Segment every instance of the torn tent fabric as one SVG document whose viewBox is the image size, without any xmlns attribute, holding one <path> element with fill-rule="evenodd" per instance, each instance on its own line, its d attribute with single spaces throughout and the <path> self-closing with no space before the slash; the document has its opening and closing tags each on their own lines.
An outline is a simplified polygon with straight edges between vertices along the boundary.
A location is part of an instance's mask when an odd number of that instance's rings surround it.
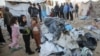
<svg viewBox="0 0 100 56">
<path fill-rule="evenodd" d="M 61 36 L 59 40 L 57 41 L 57 45 L 58 44 L 64 47 L 65 48 L 74 49 L 79 48 L 79 47 L 76 41 L 74 41 L 72 37 L 67 35 L 61 34 Z"/>
<path fill-rule="evenodd" d="M 58 45 L 55 44 L 51 42 L 46 41 L 45 43 L 41 45 L 40 55 L 38 56 L 47 56 L 51 54 L 52 53 L 62 52 L 63 50 L 63 48 Z"/>
<path fill-rule="evenodd" d="M 76 41 L 78 40 L 80 35 L 84 36 L 84 34 L 85 34 L 83 30 L 81 30 L 73 28 L 70 32 L 70 36 Z"/>
</svg>

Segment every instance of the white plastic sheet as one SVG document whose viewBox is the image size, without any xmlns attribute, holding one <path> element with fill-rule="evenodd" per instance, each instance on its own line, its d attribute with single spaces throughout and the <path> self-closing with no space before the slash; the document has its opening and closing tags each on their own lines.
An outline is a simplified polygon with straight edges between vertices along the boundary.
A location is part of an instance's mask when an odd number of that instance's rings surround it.
<svg viewBox="0 0 100 56">
<path fill-rule="evenodd" d="M 41 33 L 44 34 L 48 33 L 49 32 L 48 29 L 45 24 L 42 24 L 41 27 Z"/>
<path fill-rule="evenodd" d="M 72 49 L 79 48 L 78 44 L 71 38 L 71 36 L 61 34 L 61 36 L 59 40 L 57 41 L 57 45 L 58 44 L 66 48 Z"/>
<path fill-rule="evenodd" d="M 53 39 L 53 34 L 49 33 L 47 33 L 43 35 L 49 40 L 47 41 L 52 41 Z"/>
<path fill-rule="evenodd" d="M 84 30 L 80 30 L 76 31 L 75 27 L 70 33 L 71 36 L 75 41 L 78 40 L 79 35 L 81 34 L 83 37 L 85 33 L 84 34 Z"/>
<path fill-rule="evenodd" d="M 86 47 L 85 47 L 82 49 L 81 56 L 93 56 L 93 54 L 91 50 Z"/>
<path fill-rule="evenodd" d="M 52 53 L 60 52 L 64 50 L 60 47 L 56 45 L 51 42 L 46 41 L 45 43 L 41 45 L 41 48 L 39 56 L 47 56 L 51 54 Z"/>
</svg>

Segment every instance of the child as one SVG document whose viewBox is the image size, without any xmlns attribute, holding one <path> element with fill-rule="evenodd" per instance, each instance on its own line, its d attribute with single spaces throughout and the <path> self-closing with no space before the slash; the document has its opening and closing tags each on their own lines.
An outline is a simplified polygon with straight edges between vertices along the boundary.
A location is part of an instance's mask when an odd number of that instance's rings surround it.
<svg viewBox="0 0 100 56">
<path fill-rule="evenodd" d="M 36 50 L 36 51 L 40 52 L 40 31 L 39 27 L 40 29 L 39 24 L 37 18 L 35 18 L 37 17 L 33 18 L 32 22 L 33 32 L 34 38 L 36 42 L 37 47 Z"/>
<path fill-rule="evenodd" d="M 16 17 L 12 17 L 12 18 L 10 22 L 11 27 L 12 31 L 12 42 L 13 43 L 9 44 L 9 48 L 16 50 L 19 49 L 19 41 L 18 43 L 19 35 L 20 35 L 18 22 Z"/>
<path fill-rule="evenodd" d="M 4 27 L 4 21 L 3 16 L 1 11 L 0 16 L 0 43 L 1 45 L 6 43 L 5 42 L 5 41 L 3 37 L 2 30 Z"/>
<path fill-rule="evenodd" d="M 20 31 L 23 35 L 23 39 L 25 44 L 26 53 L 27 53 L 30 55 L 35 53 L 31 51 L 30 44 L 30 30 L 28 26 L 27 27 L 27 23 L 26 16 L 25 15 L 21 15 L 20 30 Z"/>
</svg>

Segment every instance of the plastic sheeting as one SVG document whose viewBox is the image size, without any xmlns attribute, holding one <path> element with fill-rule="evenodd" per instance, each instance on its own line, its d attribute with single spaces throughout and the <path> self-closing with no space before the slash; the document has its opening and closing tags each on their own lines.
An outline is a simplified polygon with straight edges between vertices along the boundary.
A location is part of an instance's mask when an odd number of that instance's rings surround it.
<svg viewBox="0 0 100 56">
<path fill-rule="evenodd" d="M 71 30 L 70 35 L 71 35 L 73 39 L 77 41 L 79 37 L 79 35 L 85 36 L 83 35 L 85 34 L 83 30 L 75 29 L 75 28 Z"/>
<path fill-rule="evenodd" d="M 71 31 L 73 29 L 72 25 L 68 24 L 66 24 L 65 27 L 66 30 Z"/>
<path fill-rule="evenodd" d="M 67 35 L 61 34 L 61 37 L 60 38 L 57 42 L 58 44 L 66 48 L 73 49 L 79 48 L 79 47 L 76 41 L 75 40 L 74 41 L 72 37 Z"/>
<path fill-rule="evenodd" d="M 41 45 L 40 55 L 38 56 L 47 56 L 51 54 L 51 53 L 62 52 L 64 50 L 59 46 L 54 44 L 54 43 L 46 41 L 45 43 Z"/>
<path fill-rule="evenodd" d="M 29 2 L 36 3 L 40 3 L 45 1 L 47 0 L 6 0 L 4 1 L 9 1 L 20 2 Z"/>
<path fill-rule="evenodd" d="M 11 13 L 13 14 L 11 15 L 17 16 L 24 15 L 28 15 L 29 17 L 28 10 L 29 4 L 21 3 L 22 4 L 12 5 L 8 2 L 6 2 L 6 7 L 8 7 L 9 8 Z"/>
<path fill-rule="evenodd" d="M 85 47 L 82 49 L 81 56 L 93 56 L 93 54 L 91 50 L 86 47 Z"/>
</svg>

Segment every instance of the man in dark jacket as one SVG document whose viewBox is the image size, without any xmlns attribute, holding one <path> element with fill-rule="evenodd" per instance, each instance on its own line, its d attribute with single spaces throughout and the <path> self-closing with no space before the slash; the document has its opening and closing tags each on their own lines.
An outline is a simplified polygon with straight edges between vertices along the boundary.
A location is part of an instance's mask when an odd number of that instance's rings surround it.
<svg viewBox="0 0 100 56">
<path fill-rule="evenodd" d="M 55 8 L 54 6 L 55 15 L 58 16 L 59 16 L 59 6 L 57 2 Z"/>
<path fill-rule="evenodd" d="M 4 23 L 7 27 L 7 32 L 8 30 L 11 40 L 12 38 L 11 34 L 12 32 L 10 25 L 10 21 L 12 17 L 12 15 L 9 11 L 9 8 L 6 7 L 4 13 Z"/>
<path fill-rule="evenodd" d="M 39 12 L 39 10 L 37 9 L 35 4 L 33 4 L 33 10 L 32 15 L 33 17 L 37 17 L 37 16 Z"/>
<path fill-rule="evenodd" d="M 39 12 L 39 16 L 41 22 L 42 21 L 41 14 L 41 7 L 39 3 L 37 3 L 38 8 Z"/>
<path fill-rule="evenodd" d="M 63 10 L 64 6 L 65 5 L 61 4 L 60 9 L 60 17 L 63 17 L 64 18 Z"/>
<path fill-rule="evenodd" d="M 31 2 L 30 5 L 28 9 L 28 12 L 32 18 L 32 16 L 33 6 Z"/>
</svg>

